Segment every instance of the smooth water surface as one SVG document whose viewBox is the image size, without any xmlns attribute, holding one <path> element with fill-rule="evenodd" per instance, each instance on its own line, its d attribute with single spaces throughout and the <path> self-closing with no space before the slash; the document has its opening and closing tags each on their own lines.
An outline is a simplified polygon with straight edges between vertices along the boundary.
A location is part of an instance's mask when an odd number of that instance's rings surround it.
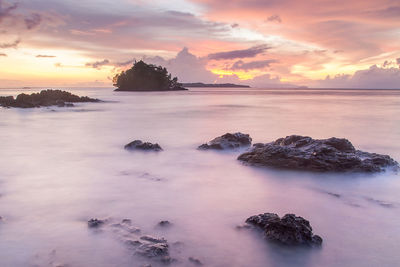
<svg viewBox="0 0 400 267">
<path fill-rule="evenodd" d="M 86 226 L 89 218 L 131 219 L 144 233 L 167 238 L 171 246 L 171 256 L 177 260 L 172 266 L 194 266 L 187 257 L 197 258 L 207 266 L 400 266 L 398 247 L 400 240 L 400 176 L 392 172 L 377 174 L 316 174 L 305 172 L 283 171 L 245 166 L 236 160 L 241 151 L 220 152 L 196 150 L 197 146 L 227 132 L 239 131 L 250 134 L 254 142 L 268 142 L 292 134 L 307 135 L 314 138 L 345 137 L 358 149 L 390 155 L 400 161 L 400 90 L 327 90 L 196 88 L 183 92 L 113 92 L 111 88 L 74 88 L 68 90 L 80 95 L 86 95 L 108 101 L 103 103 L 83 103 L 71 108 L 0 109 L 0 217 L 0 266 L 14 267 L 25 266 L 139 266 L 147 262 L 157 267 L 157 263 L 137 258 L 114 233 L 107 231 L 93 231 Z M 320 249 L 288 248 L 265 242 L 259 233 L 237 228 L 248 216 L 271 211 L 282 216 L 286 213 L 294 213 L 310 220 L 315 233 L 323 237 L 324 243 Z M 136 139 L 159 143 L 165 150 L 159 153 L 129 152 L 123 149 L 124 145 Z M 39 90 L 0 89 L 0 95 L 12 95 Z M 173 226 L 166 228 L 156 227 L 160 220 L 169 220 Z"/>
</svg>

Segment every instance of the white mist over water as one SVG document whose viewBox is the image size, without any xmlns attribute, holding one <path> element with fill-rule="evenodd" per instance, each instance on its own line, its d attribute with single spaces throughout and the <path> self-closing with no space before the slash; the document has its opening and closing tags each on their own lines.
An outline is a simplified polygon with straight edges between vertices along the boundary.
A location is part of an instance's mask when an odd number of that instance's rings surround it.
<svg viewBox="0 0 400 267">
<path fill-rule="evenodd" d="M 398 266 L 400 262 L 398 247 L 400 239 L 400 175 L 390 172 L 375 174 L 315 174 L 306 172 L 282 171 L 245 166 L 236 160 L 241 151 L 221 152 L 196 150 L 197 146 L 227 132 L 239 131 L 250 134 L 254 143 L 267 142 L 292 134 L 307 135 L 315 138 L 344 137 L 349 139 L 357 149 L 391 155 L 395 160 L 400 161 L 400 90 L 272 90 L 250 89 L 196 88 L 186 92 L 114 92 L 109 88 L 74 88 L 67 91 L 111 101 L 103 103 L 82 103 L 73 108 L 0 109 L 0 216 L 4 217 L 0 225 L 0 266 L 55 266 L 59 263 L 71 266 L 139 266 L 145 262 L 154 263 L 132 256 L 132 252 L 110 231 L 98 232 L 87 228 L 87 220 L 91 218 L 130 218 L 143 233 L 167 238 L 171 246 L 171 256 L 179 260 L 172 265 L 191 266 L 188 257 L 198 258 L 207 266 Z M 309 220 L 315 232 L 324 239 L 322 249 L 295 249 L 276 246 L 265 241 L 258 232 L 236 229 L 248 216 L 271 211 L 282 216 L 286 213 L 294 213 Z M 124 145 L 136 139 L 159 143 L 165 150 L 159 153 L 128 152 L 123 149 Z M 0 95 L 15 95 L 28 90 L 1 89 Z M 160 220 L 169 220 L 173 225 L 167 229 L 155 227 Z M 184 243 L 178 247 L 171 245 L 177 241 Z"/>
</svg>

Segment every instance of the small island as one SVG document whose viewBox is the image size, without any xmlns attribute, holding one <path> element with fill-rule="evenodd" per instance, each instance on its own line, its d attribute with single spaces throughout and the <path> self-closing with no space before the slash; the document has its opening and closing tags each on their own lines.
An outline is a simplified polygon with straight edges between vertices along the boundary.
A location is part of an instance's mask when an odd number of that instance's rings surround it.
<svg viewBox="0 0 400 267">
<path fill-rule="evenodd" d="M 170 91 L 187 90 L 178 81 L 178 77 L 171 78 L 171 74 L 168 73 L 167 69 L 160 66 L 153 65 L 151 64 L 147 64 L 141 60 L 134 63 L 134 65 L 129 69 L 118 74 L 114 76 L 113 81 L 114 86 L 119 87 L 114 91 Z"/>
</svg>

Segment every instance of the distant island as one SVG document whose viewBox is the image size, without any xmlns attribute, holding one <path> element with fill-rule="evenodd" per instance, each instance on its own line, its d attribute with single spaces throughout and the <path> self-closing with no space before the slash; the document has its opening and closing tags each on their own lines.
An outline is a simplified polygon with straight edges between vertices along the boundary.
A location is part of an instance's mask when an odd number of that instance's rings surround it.
<svg viewBox="0 0 400 267">
<path fill-rule="evenodd" d="M 118 74 L 114 76 L 113 81 L 113 85 L 117 87 L 116 91 L 168 91 L 187 90 L 178 81 L 177 77 L 172 78 L 165 67 L 147 64 L 141 60 L 134 63 L 134 65 L 129 69 Z"/>
<path fill-rule="evenodd" d="M 212 84 L 207 84 L 199 82 L 195 83 L 183 83 L 182 86 L 187 87 L 216 87 L 220 88 L 225 87 L 242 88 L 250 88 L 250 86 L 246 85 L 239 85 L 230 83 Z"/>
<path fill-rule="evenodd" d="M 9 107 L 20 108 L 25 108 L 46 107 L 51 106 L 66 107 L 70 107 L 74 106 L 73 103 L 96 102 L 100 102 L 100 100 L 87 97 L 87 96 L 80 97 L 69 92 L 60 90 L 53 90 L 49 89 L 47 90 L 43 90 L 39 93 L 25 94 L 24 93 L 20 94 L 15 98 L 12 96 L 0 96 L 0 107 L 11 108 Z"/>
</svg>

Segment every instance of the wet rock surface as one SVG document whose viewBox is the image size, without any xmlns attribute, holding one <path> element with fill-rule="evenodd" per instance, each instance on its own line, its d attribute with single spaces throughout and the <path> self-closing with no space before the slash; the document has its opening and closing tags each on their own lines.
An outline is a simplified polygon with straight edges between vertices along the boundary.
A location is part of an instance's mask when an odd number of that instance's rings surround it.
<svg viewBox="0 0 400 267">
<path fill-rule="evenodd" d="M 141 140 L 135 140 L 128 144 L 123 147 L 127 150 L 133 151 L 135 150 L 150 151 L 154 151 L 159 152 L 157 151 L 162 151 L 162 149 L 159 144 L 155 143 L 155 144 L 148 142 L 144 142 Z"/>
<path fill-rule="evenodd" d="M 287 214 L 280 218 L 277 214 L 271 213 L 265 213 L 249 217 L 245 222 L 262 230 L 266 239 L 278 242 L 287 245 L 314 245 L 318 246 L 322 244 L 322 237 L 313 234 L 311 225 L 307 220 L 299 216 L 292 214 Z"/>
<path fill-rule="evenodd" d="M 90 219 L 88 222 L 88 227 L 91 228 L 111 230 L 120 241 L 123 242 L 128 249 L 132 250 L 134 255 L 137 255 L 159 263 L 163 263 L 168 264 L 174 261 L 174 259 L 170 257 L 169 249 L 169 245 L 167 240 L 163 238 L 156 237 L 149 235 L 143 235 L 138 227 L 133 226 L 131 219 L 124 219 L 116 222 L 112 219 Z"/>
<path fill-rule="evenodd" d="M 49 89 L 47 90 L 43 90 L 39 93 L 33 93 L 29 95 L 24 93 L 20 94 L 15 98 L 12 96 L 0 97 L 0 106 L 4 107 L 27 108 L 43 107 L 52 106 L 67 107 L 71 107 L 74 105 L 71 103 L 94 102 L 100 102 L 100 100 L 87 97 L 88 96 L 81 97 L 62 90 L 53 90 Z"/>
<path fill-rule="evenodd" d="M 250 146 L 252 141 L 252 139 L 248 134 L 244 134 L 239 132 L 235 133 L 227 133 L 199 146 L 198 149 L 205 150 L 212 149 L 217 150 L 232 149 L 242 147 Z"/>
<path fill-rule="evenodd" d="M 257 166 L 265 166 L 284 169 L 300 170 L 304 170 L 322 172 L 377 172 L 384 171 L 388 166 L 398 170 L 398 163 L 387 155 L 366 152 L 355 149 L 351 142 L 343 138 L 315 139 L 305 136 L 293 135 L 278 139 L 276 141 L 264 144 L 254 144 L 250 151 L 241 154 L 237 159 L 250 165 Z"/>
</svg>

